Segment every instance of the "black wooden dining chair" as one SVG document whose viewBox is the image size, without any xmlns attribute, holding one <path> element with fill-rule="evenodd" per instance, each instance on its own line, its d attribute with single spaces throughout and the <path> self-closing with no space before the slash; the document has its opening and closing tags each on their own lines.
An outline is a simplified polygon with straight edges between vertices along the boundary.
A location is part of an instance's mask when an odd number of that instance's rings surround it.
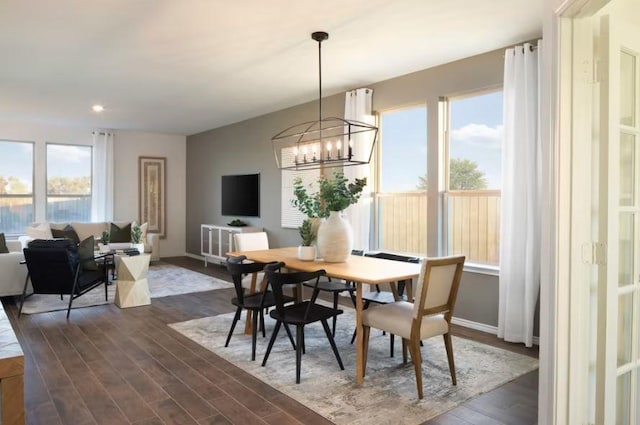
<svg viewBox="0 0 640 425">
<path fill-rule="evenodd" d="M 227 258 L 227 268 L 231 275 L 234 285 L 236 296 L 231 301 L 237 308 L 233 321 L 226 340 L 225 347 L 228 347 L 236 325 L 240 318 L 242 310 L 245 309 L 252 314 L 252 356 L 251 361 L 255 360 L 257 336 L 258 323 L 262 330 L 263 337 L 266 337 L 264 322 L 264 309 L 276 306 L 276 301 L 272 292 L 266 289 L 252 294 L 245 294 L 245 289 L 242 283 L 244 275 L 262 271 L 265 266 L 265 263 L 255 262 L 249 262 L 245 263 L 246 256 L 239 256 Z M 284 304 L 296 301 L 293 297 L 283 295 L 280 301 Z M 295 350 L 295 344 L 289 328 L 285 323 L 285 329 Z"/>
<path fill-rule="evenodd" d="M 315 303 L 319 292 L 318 286 L 319 278 L 327 273 L 323 270 L 312 272 L 301 272 L 281 273 L 279 270 L 286 265 L 282 262 L 274 264 L 270 264 L 265 267 L 265 274 L 275 297 L 275 309 L 270 312 L 270 316 L 277 321 L 261 366 L 265 366 L 281 325 L 286 325 L 290 324 L 296 326 L 296 383 L 300 384 L 301 360 L 305 348 L 304 343 L 304 327 L 309 324 L 320 321 L 323 327 L 340 368 L 345 370 L 327 321 L 343 313 L 344 311 Z M 283 285 L 297 285 L 308 281 L 315 281 L 312 295 L 310 300 L 291 305 L 285 306 L 285 297 L 283 293 Z"/>
</svg>

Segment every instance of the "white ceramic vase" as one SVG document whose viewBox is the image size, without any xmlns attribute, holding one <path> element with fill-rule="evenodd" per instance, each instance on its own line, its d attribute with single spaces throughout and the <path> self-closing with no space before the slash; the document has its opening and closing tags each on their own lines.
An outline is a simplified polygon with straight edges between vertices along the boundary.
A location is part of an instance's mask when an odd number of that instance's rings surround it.
<svg viewBox="0 0 640 425">
<path fill-rule="evenodd" d="M 331 211 L 329 217 L 321 223 L 318 230 L 317 241 L 318 248 L 323 258 L 326 262 L 343 262 L 347 260 L 351 252 L 353 244 L 353 231 L 351 226 L 347 220 L 337 211 Z"/>
<path fill-rule="evenodd" d="M 142 243 L 137 243 L 139 244 L 133 243 L 132 244 L 132 248 L 136 248 L 139 252 L 141 254 L 145 253 L 144 252 L 144 244 Z"/>
<path fill-rule="evenodd" d="M 303 261 L 314 261 L 316 256 L 316 251 L 315 246 L 304 246 L 300 245 L 299 247 L 298 245 L 298 259 L 302 260 Z"/>
</svg>

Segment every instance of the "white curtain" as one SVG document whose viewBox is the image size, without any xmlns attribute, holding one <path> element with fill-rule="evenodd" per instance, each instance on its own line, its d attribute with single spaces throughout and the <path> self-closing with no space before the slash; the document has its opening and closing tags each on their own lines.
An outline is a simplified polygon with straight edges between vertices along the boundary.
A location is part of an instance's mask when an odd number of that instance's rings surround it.
<svg viewBox="0 0 640 425">
<path fill-rule="evenodd" d="M 541 52 L 541 42 L 536 46 L 527 44 L 506 50 L 504 73 L 504 133 L 502 163 L 501 240 L 500 255 L 498 336 L 510 342 L 524 342 L 528 347 L 532 346 L 534 315 L 540 287 L 541 183 L 541 154 L 539 92 L 539 56 Z"/>
<path fill-rule="evenodd" d="M 345 210 L 345 214 L 353 229 L 354 235 L 354 249 L 365 250 L 370 250 L 370 232 L 372 201 L 371 189 L 373 182 L 371 181 L 370 168 L 369 164 L 353 166 L 345 167 L 343 171 L 346 178 L 351 179 L 367 177 L 367 184 L 363 190 L 361 197 L 357 204 L 351 206 Z M 366 88 L 360 88 L 346 93 L 344 118 L 347 120 L 352 120 L 364 122 L 370 124 L 374 124 L 374 118 L 372 114 L 372 100 L 373 90 Z M 354 135 L 354 137 L 365 137 L 361 140 L 354 141 L 354 145 L 361 149 L 370 148 L 371 139 L 366 135 Z"/>
<path fill-rule="evenodd" d="M 91 221 L 112 221 L 114 214 L 114 134 L 106 131 L 93 131 L 93 169 Z"/>
</svg>

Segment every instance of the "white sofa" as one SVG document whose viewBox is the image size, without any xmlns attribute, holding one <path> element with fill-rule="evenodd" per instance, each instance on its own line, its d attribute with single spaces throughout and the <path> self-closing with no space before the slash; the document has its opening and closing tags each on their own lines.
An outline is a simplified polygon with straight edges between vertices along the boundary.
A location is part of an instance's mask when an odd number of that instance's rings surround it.
<svg viewBox="0 0 640 425">
<path fill-rule="evenodd" d="M 40 230 L 46 233 L 46 228 L 62 230 L 68 225 L 72 226 L 81 241 L 93 235 L 96 240 L 100 239 L 104 231 L 110 231 L 110 222 L 77 223 L 34 223 L 34 226 L 39 226 Z M 145 252 L 151 255 L 151 261 L 156 261 L 160 259 L 159 246 L 159 234 L 147 233 L 143 241 L 145 248 Z M 35 238 L 31 236 L 21 236 L 19 239 L 24 248 L 30 240 Z M 131 222 L 114 222 L 119 228 L 127 225 Z M 40 238 L 49 238 L 52 236 L 43 234 Z M 118 244 L 117 248 L 123 248 L 126 244 Z M 43 231 L 43 224 L 45 224 Z"/>
<path fill-rule="evenodd" d="M 0 296 L 22 295 L 27 272 L 27 268 L 26 264 L 20 264 L 24 259 L 21 242 L 16 240 L 9 240 L 5 242 L 10 253 L 4 253 L 0 254 Z M 29 286 L 28 293 L 33 291 Z"/>
</svg>

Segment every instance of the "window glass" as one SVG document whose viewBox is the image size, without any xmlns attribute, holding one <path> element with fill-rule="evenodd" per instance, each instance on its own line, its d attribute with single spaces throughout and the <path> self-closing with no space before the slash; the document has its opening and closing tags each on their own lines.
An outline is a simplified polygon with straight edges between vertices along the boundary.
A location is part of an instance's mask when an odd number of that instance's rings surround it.
<svg viewBox="0 0 640 425">
<path fill-rule="evenodd" d="M 55 144 L 47 144 L 47 221 L 57 222 L 90 221 L 91 212 L 92 159 L 92 148 L 88 146 L 65 145 Z"/>
<path fill-rule="evenodd" d="M 501 164 L 503 128 L 502 123 L 502 90 L 464 97 L 449 99 L 449 126 L 447 175 L 448 179 L 447 226 L 447 246 L 448 254 L 465 254 L 468 263 L 483 264 L 495 266 L 499 265 Z"/>
<path fill-rule="evenodd" d="M 380 192 L 394 192 L 420 190 L 426 190 L 427 154 L 427 115 L 426 106 L 420 106 L 381 113 L 380 164 Z"/>
<path fill-rule="evenodd" d="M 34 147 L 33 143 L 26 142 L 0 141 L 0 233 L 11 235 L 23 233 L 25 228 L 34 221 L 33 184 L 33 163 Z"/>
<path fill-rule="evenodd" d="M 426 255 L 427 249 L 427 115 L 426 106 L 419 106 L 382 113 L 380 119 L 380 138 L 378 167 L 379 181 L 376 196 L 376 249 L 415 254 Z"/>
<path fill-rule="evenodd" d="M 450 100 L 449 190 L 474 190 L 501 189 L 501 171 L 502 137 L 503 128 L 502 123 L 502 91 Z"/>
</svg>

